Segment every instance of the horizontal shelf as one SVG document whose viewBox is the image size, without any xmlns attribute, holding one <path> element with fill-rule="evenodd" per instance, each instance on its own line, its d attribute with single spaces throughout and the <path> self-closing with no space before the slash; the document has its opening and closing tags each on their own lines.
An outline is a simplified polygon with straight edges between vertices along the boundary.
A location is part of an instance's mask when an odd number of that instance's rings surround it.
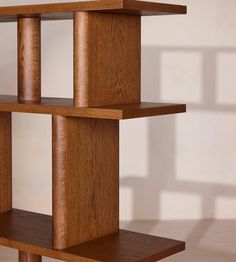
<svg viewBox="0 0 236 262">
<path fill-rule="evenodd" d="M 184 242 L 158 237 L 121 230 L 117 233 L 92 241 L 86 243 L 75 247 L 63 250 L 58 250 L 52 249 L 52 221 L 51 216 L 49 216 L 20 210 L 14 209 L 10 212 L 0 214 L 0 245 L 21 250 L 27 252 L 62 260 L 67 261 L 90 262 L 95 261 L 112 262 L 123 262 L 146 261 L 150 262 L 159 260 L 184 250 L 186 246 Z"/>
<path fill-rule="evenodd" d="M 6 7 L 0 7 L 0 22 L 11 22 L 16 21 L 18 16 L 38 16 L 42 18 L 42 20 L 50 20 L 73 19 L 73 12 L 78 11 L 95 11 L 100 12 L 115 13 L 137 15 L 157 15 L 180 14 L 186 14 L 186 6 L 168 4 L 148 2 L 132 0 L 101 0 L 99 1 L 71 2 L 65 3 L 31 5 L 12 6 Z"/>
<path fill-rule="evenodd" d="M 109 106 L 91 107 L 87 108 L 83 107 L 73 107 L 73 99 L 55 98 L 42 98 L 42 101 L 39 103 L 19 103 L 17 97 L 18 96 L 6 96 L 0 95 L 0 112 L 19 112 L 32 113 L 47 114 L 69 116 L 80 117 L 93 118 L 112 119 L 119 120 L 162 115 L 169 114 L 181 113 L 186 112 L 186 105 L 182 104 L 153 103 L 142 102 L 138 104 L 116 105 Z"/>
</svg>

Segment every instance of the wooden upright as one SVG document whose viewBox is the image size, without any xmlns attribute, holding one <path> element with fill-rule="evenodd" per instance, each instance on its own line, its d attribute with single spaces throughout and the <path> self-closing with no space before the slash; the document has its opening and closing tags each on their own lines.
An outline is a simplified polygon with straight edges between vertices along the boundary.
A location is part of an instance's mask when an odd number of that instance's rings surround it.
<svg viewBox="0 0 236 262">
<path fill-rule="evenodd" d="M 18 21 L 18 97 L 20 102 L 28 101 L 37 102 L 41 100 L 41 33 L 40 29 L 41 27 L 40 18 L 36 17 L 37 18 L 19 18 Z"/>
<path fill-rule="evenodd" d="M 119 227 L 119 125 L 118 121 L 112 120 L 83 119 L 71 117 L 53 116 L 53 247 L 56 249 L 62 249 L 77 245 L 118 231 Z"/>
<path fill-rule="evenodd" d="M 27 18 L 22 17 L 18 19 L 18 99 L 20 103 L 28 102 L 32 102 L 32 103 L 41 101 L 41 30 L 40 32 L 41 24 L 41 20 L 37 17 Z M 32 254 L 27 252 L 19 251 L 19 262 L 42 262 L 42 257 L 38 255 Z"/>
<path fill-rule="evenodd" d="M 141 16 L 135 16 L 112 14 L 107 14 L 88 12 L 74 12 L 74 92 L 75 106 L 82 107 L 98 106 L 120 104 L 139 103 L 141 90 Z"/>
<path fill-rule="evenodd" d="M 77 261 L 81 262 L 92 261 L 116 262 L 156 261 L 181 251 L 185 248 L 184 242 L 121 230 L 119 228 L 119 120 L 133 118 L 186 112 L 186 105 L 181 105 L 141 102 L 141 15 L 185 14 L 187 8 L 183 6 L 145 2 L 133 0 L 102 0 L 96 1 L 22 6 L 18 7 L 0 7 L 0 22 L 18 22 L 18 97 L 0 95 L 0 244 L 6 246 L 19 249 L 19 262 L 42 262 L 42 255 L 66 261 Z M 11 112 L 20 112 L 52 114 L 52 173 L 53 181 L 52 196 L 53 200 L 52 217 L 12 208 L 11 139 Z M 73 19 L 74 33 L 74 99 L 41 98 L 41 20 L 62 20 Z"/>
<path fill-rule="evenodd" d="M 22 262 L 40 262 L 42 261 L 42 257 L 31 253 L 20 251 L 19 252 L 19 261 Z"/>
<path fill-rule="evenodd" d="M 11 211 L 12 207 L 12 156 L 11 135 L 11 113 L 1 112 L 0 113 L 0 213 Z"/>
<path fill-rule="evenodd" d="M 106 120 L 88 119 L 54 116 L 53 121 L 53 247 L 59 249 L 71 247 L 112 233 L 118 232 L 119 228 L 119 122 L 115 120 Z M 134 16 L 107 14 L 83 12 L 75 12 L 74 17 L 74 104 L 78 107 L 98 106 L 114 104 L 140 103 L 140 61 L 141 47 L 140 34 L 141 28 L 140 17 Z"/>
</svg>

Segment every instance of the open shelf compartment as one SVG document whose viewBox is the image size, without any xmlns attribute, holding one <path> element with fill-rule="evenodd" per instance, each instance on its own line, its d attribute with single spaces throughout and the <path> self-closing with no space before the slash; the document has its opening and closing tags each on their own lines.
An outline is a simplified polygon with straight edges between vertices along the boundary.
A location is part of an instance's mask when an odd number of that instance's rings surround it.
<svg viewBox="0 0 236 262">
<path fill-rule="evenodd" d="M 21 250 L 44 256 L 67 261 L 90 262 L 88 261 L 119 262 L 123 262 L 146 261 L 150 262 L 159 260 L 184 250 L 185 246 L 184 242 L 153 236 L 121 230 L 117 233 L 109 235 L 105 237 L 94 240 L 81 245 L 63 250 L 58 250 L 52 249 L 52 220 L 51 216 L 34 213 L 16 209 L 14 209 L 10 212 L 0 214 L 0 244 L 4 246 Z"/>
</svg>

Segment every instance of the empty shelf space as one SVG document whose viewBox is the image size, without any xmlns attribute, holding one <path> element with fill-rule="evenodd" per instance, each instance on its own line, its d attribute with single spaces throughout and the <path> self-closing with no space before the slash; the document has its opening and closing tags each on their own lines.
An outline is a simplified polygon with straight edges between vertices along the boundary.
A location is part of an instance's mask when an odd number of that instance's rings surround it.
<svg viewBox="0 0 236 262">
<path fill-rule="evenodd" d="M 47 114 L 69 116 L 79 117 L 94 118 L 110 119 L 119 120 L 162 115 L 169 114 L 181 113 L 186 112 L 186 105 L 182 104 L 155 103 L 151 103 L 143 102 L 138 104 L 116 105 L 109 106 L 89 107 L 90 108 L 82 107 L 73 107 L 73 99 L 55 98 L 42 98 L 42 101 L 39 103 L 22 103 L 18 102 L 17 96 L 5 96 L 1 95 L 0 98 L 0 112 L 19 112 L 32 113 Z"/>
<path fill-rule="evenodd" d="M 185 244 L 184 242 L 158 237 L 121 230 L 117 233 L 112 234 L 84 244 L 63 250 L 58 250 L 52 249 L 52 220 L 51 216 L 44 215 L 20 210 L 14 209 L 10 212 L 0 214 L 0 245 L 21 250 L 26 252 L 30 252 L 36 254 L 66 261 L 79 261 L 83 262 L 90 261 L 99 261 L 108 262 L 112 261 L 116 262 L 155 261 L 162 259 L 185 249 Z"/>
<path fill-rule="evenodd" d="M 99 1 L 71 2 L 50 4 L 30 5 L 13 6 L 5 7 L 0 7 L 0 22 L 12 22 L 17 21 L 18 16 L 27 16 L 32 15 L 40 17 L 44 20 L 50 20 L 73 19 L 73 12 L 80 11 L 92 11 L 112 13 L 116 13 L 136 15 L 157 15 L 180 14 L 186 14 L 186 6 L 176 5 L 161 3 L 157 3 L 141 1 L 131 0 L 101 0 Z"/>
</svg>

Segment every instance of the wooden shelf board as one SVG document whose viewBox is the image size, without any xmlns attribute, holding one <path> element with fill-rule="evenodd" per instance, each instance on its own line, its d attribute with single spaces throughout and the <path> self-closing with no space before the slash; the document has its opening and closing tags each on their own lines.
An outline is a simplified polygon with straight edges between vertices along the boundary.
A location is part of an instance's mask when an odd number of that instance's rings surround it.
<svg viewBox="0 0 236 262">
<path fill-rule="evenodd" d="M 52 249 L 52 221 L 51 216 L 44 215 L 20 210 L 14 209 L 10 212 L 0 214 L 0 245 L 21 250 L 27 252 L 62 260 L 67 261 L 90 262 L 88 261 L 119 262 L 123 262 L 146 261 L 150 262 L 159 260 L 184 250 L 186 246 L 184 242 L 153 236 L 122 230 L 120 232 L 71 248 L 63 250 L 56 250 Z"/>
<path fill-rule="evenodd" d="M 57 98 L 42 98 L 42 101 L 39 103 L 22 103 L 18 102 L 17 96 L 6 96 L 0 95 L 0 112 L 19 112 L 32 113 L 47 114 L 69 116 L 80 117 L 93 118 L 112 119 L 119 120 L 162 115 L 169 114 L 181 113 L 186 112 L 186 105 L 182 104 L 155 103 L 151 103 L 143 102 L 138 104 L 116 105 L 85 108 L 86 107 L 73 107 L 73 99 Z"/>
<path fill-rule="evenodd" d="M 30 5 L 10 6 L 0 8 L 0 22 L 12 22 L 17 21 L 17 16 L 40 16 L 44 20 L 52 20 L 73 19 L 73 12 L 78 11 L 92 11 L 112 13 L 116 13 L 136 15 L 158 15 L 181 14 L 186 14 L 186 6 L 158 3 L 149 2 L 132 0 L 102 0 L 98 1 L 72 2 L 65 3 L 47 4 L 34 5 Z"/>
</svg>

